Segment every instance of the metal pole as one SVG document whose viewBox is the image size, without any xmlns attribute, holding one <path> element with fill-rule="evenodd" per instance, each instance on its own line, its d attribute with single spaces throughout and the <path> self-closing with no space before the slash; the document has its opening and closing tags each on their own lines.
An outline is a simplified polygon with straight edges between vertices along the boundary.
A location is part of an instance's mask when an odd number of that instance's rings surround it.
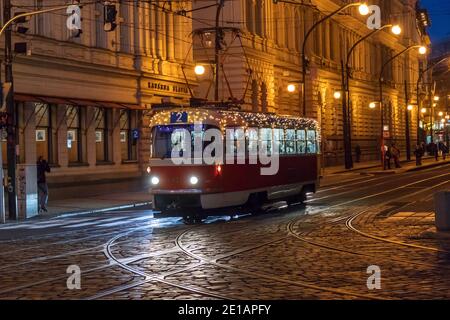
<svg viewBox="0 0 450 320">
<path fill-rule="evenodd" d="M 352 167 L 351 151 L 349 147 L 349 128 L 348 123 L 349 117 L 348 119 L 347 96 L 347 89 L 345 78 L 346 80 L 345 73 L 345 69 L 343 60 L 341 60 L 341 82 L 342 82 L 341 86 L 343 90 L 342 91 L 343 96 L 341 97 L 342 101 L 343 126 L 343 133 L 344 155 L 345 169 L 351 169 Z"/>
<path fill-rule="evenodd" d="M 358 6 L 362 4 L 362 2 L 353 3 L 347 4 L 341 7 L 314 23 L 311 27 L 307 32 L 303 41 L 302 48 L 301 56 L 302 60 L 302 83 L 303 99 L 302 104 L 303 102 L 303 116 L 306 116 L 306 61 L 307 63 L 306 56 L 306 47 L 307 41 L 312 33 L 318 25 L 334 16 L 344 10 L 351 7 Z"/>
<path fill-rule="evenodd" d="M 385 170 L 384 157 L 385 157 L 384 142 L 384 121 L 383 94 L 382 79 L 380 76 L 379 83 L 379 94 L 380 114 L 380 121 L 381 129 L 380 144 L 381 160 L 383 170 Z"/>
<path fill-rule="evenodd" d="M 433 136 L 434 132 L 433 130 L 434 112 L 434 108 L 433 106 L 434 102 L 433 98 L 434 96 L 434 92 L 433 85 L 430 81 L 430 96 L 429 100 L 430 108 L 430 132 L 431 142 L 434 142 L 434 138 Z"/>
<path fill-rule="evenodd" d="M 9 217 L 12 221 L 17 219 L 17 209 L 16 186 L 16 130 L 15 126 L 16 122 L 16 118 L 14 100 L 13 72 L 12 71 L 12 37 L 11 26 L 9 25 L 5 32 L 5 82 L 10 83 L 11 85 L 9 92 L 6 98 L 6 104 L 8 117 L 7 134 L 8 132 L 7 141 L 7 151 L 8 197 L 8 205 Z M 11 18 L 11 0 L 4 0 L 4 21 L 9 21 Z"/>
<path fill-rule="evenodd" d="M 220 34 L 219 35 L 220 15 L 221 11 L 224 5 L 224 0 L 219 0 L 219 2 L 216 13 L 215 38 L 215 93 L 214 97 L 215 101 L 219 101 L 219 81 L 220 75 L 219 77 L 220 67 L 220 52 L 221 44 L 220 44 L 222 36 L 222 30 L 220 30 Z"/>
<path fill-rule="evenodd" d="M 421 70 L 416 86 L 417 105 L 417 124 L 416 141 L 418 146 L 420 143 L 420 122 L 421 104 L 421 99 L 419 91 L 419 85 L 421 81 L 423 74 L 423 73 Z"/>
<path fill-rule="evenodd" d="M 2 149 L 0 146 L 0 182 L 1 180 L 0 187 L 0 223 L 4 224 L 6 222 L 6 218 L 4 200 L 4 188 L 3 183 L 4 179 L 3 172 L 3 162 Z M 3 135 L 3 129 L 0 129 L 0 137 L 4 136 Z"/>
<path fill-rule="evenodd" d="M 406 157 L 409 162 L 411 159 L 411 150 L 410 131 L 410 124 L 408 106 L 409 100 L 408 85 L 406 79 L 404 83 L 405 87 L 405 114 L 405 130 L 406 150 Z"/>
</svg>

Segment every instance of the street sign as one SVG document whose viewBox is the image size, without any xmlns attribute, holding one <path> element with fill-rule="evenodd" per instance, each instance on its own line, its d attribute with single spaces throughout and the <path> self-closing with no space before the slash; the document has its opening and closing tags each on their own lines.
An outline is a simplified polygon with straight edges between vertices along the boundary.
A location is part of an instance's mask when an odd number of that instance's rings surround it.
<svg viewBox="0 0 450 320">
<path fill-rule="evenodd" d="M 140 138 L 140 133 L 139 129 L 133 129 L 132 132 L 132 137 L 135 141 L 136 140 Z"/>
</svg>

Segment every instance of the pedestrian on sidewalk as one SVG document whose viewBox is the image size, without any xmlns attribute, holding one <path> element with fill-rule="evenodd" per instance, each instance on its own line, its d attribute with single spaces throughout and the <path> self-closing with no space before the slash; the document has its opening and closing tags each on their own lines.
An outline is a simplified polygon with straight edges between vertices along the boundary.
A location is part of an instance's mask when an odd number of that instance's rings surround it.
<svg viewBox="0 0 450 320">
<path fill-rule="evenodd" d="M 361 153 L 362 155 L 361 149 L 358 143 L 355 147 L 356 163 L 359 163 L 361 158 Z"/>
<path fill-rule="evenodd" d="M 382 149 L 383 165 L 383 170 L 385 170 L 388 168 L 390 171 L 391 167 L 391 157 L 392 157 L 390 148 L 386 145 L 383 145 Z"/>
<path fill-rule="evenodd" d="M 396 168 L 401 168 L 400 161 L 400 150 L 396 147 L 395 143 L 392 143 L 391 146 L 391 150 L 392 158 L 394 159 L 394 163 Z"/>
<path fill-rule="evenodd" d="M 445 162 L 446 158 L 447 154 L 448 154 L 449 150 L 448 146 L 443 142 L 441 141 L 439 144 L 439 149 L 441 150 L 443 159 Z"/>
<path fill-rule="evenodd" d="M 48 187 L 46 179 L 46 173 L 51 171 L 48 162 L 41 156 L 39 156 L 37 163 L 37 172 L 38 194 L 38 200 L 39 212 L 43 211 L 47 212 L 48 192 Z"/>
<path fill-rule="evenodd" d="M 422 158 L 423 154 L 424 154 L 422 145 L 418 144 L 417 144 L 415 149 L 414 154 L 416 158 L 416 166 L 421 166 L 422 164 Z"/>
<path fill-rule="evenodd" d="M 434 155 L 436 161 L 438 161 L 439 153 L 438 147 L 436 143 L 432 141 L 430 144 L 430 150 L 432 155 Z"/>
</svg>

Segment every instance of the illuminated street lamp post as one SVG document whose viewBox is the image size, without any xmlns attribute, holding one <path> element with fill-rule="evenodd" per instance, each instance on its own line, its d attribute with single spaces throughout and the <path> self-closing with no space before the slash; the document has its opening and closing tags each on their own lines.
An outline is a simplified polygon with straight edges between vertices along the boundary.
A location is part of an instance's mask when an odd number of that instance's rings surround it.
<svg viewBox="0 0 450 320">
<path fill-rule="evenodd" d="M 399 35 L 401 32 L 401 28 L 397 25 L 388 24 L 372 31 L 360 39 L 352 46 L 347 54 L 346 59 L 345 65 L 341 65 L 341 77 L 342 91 L 344 95 L 342 102 L 342 107 L 343 113 L 346 117 L 343 122 L 344 130 L 344 147 L 345 165 L 346 169 L 351 169 L 353 166 L 353 160 L 351 152 L 351 129 L 350 106 L 350 87 L 349 83 L 350 75 L 350 68 L 349 66 L 351 55 L 358 45 L 368 38 L 383 30 L 387 28 L 391 28 L 391 32 L 396 35 Z"/>
<path fill-rule="evenodd" d="M 420 117 L 421 104 L 421 100 L 419 92 L 419 86 L 423 79 L 423 76 L 430 70 L 431 70 L 438 65 L 444 62 L 448 59 L 450 58 L 450 56 L 448 56 L 430 65 L 425 69 L 420 72 L 416 85 L 416 96 L 418 109 L 417 110 L 417 144 L 420 144 L 420 135 L 419 131 Z"/>
<path fill-rule="evenodd" d="M 302 48 L 301 56 L 302 60 L 302 82 L 303 106 L 302 104 L 303 110 L 303 116 L 306 116 L 306 68 L 307 64 L 306 53 L 305 54 L 307 42 L 309 38 L 312 33 L 319 25 L 332 17 L 349 8 L 359 6 L 359 13 L 362 15 L 367 15 L 370 11 L 366 3 L 360 2 L 350 3 L 343 6 L 332 12 L 316 22 L 311 27 L 307 32 L 303 41 Z"/>
<path fill-rule="evenodd" d="M 379 94 L 380 112 L 381 116 L 380 117 L 381 125 L 380 148 L 381 152 L 382 150 L 381 156 L 383 164 L 383 169 L 385 169 L 384 162 L 384 125 L 384 120 L 383 89 L 383 76 L 385 68 L 389 64 L 398 57 L 404 53 L 412 49 L 419 49 L 419 53 L 422 55 L 426 54 L 427 50 L 425 46 L 419 45 L 413 45 L 406 48 L 386 61 L 382 66 L 379 78 Z"/>
</svg>

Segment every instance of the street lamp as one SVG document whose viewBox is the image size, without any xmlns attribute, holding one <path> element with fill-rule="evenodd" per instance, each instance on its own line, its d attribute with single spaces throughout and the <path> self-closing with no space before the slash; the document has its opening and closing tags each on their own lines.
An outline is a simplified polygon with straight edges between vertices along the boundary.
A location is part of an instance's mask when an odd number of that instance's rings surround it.
<svg viewBox="0 0 450 320">
<path fill-rule="evenodd" d="M 372 102 L 369 104 L 369 108 L 371 109 L 375 109 L 376 107 L 376 102 Z"/>
<path fill-rule="evenodd" d="M 435 67 L 440 64 L 444 62 L 448 59 L 450 58 L 450 56 L 447 56 L 438 61 L 434 63 L 429 65 L 426 69 L 420 71 L 418 79 L 416 85 L 416 96 L 418 108 L 417 115 L 417 144 L 421 143 L 420 142 L 420 134 L 419 129 L 420 119 L 420 115 L 419 110 L 421 110 L 420 105 L 421 107 L 421 100 L 419 92 L 419 87 L 420 83 L 423 79 L 423 77 L 427 72 Z"/>
<path fill-rule="evenodd" d="M 203 75 L 205 72 L 205 67 L 202 65 L 196 65 L 194 69 L 195 74 L 198 75 Z"/>
<path fill-rule="evenodd" d="M 422 108 L 421 111 L 422 114 L 424 114 L 428 111 L 427 110 L 426 108 Z"/>
<path fill-rule="evenodd" d="M 345 65 L 341 64 L 341 79 L 342 91 L 344 95 L 342 107 L 343 115 L 344 151 L 345 157 L 345 165 L 347 169 L 353 168 L 353 160 L 351 154 L 351 129 L 350 112 L 349 108 L 350 104 L 350 87 L 349 83 L 350 73 L 350 68 L 349 64 L 351 56 L 356 47 L 361 43 L 368 38 L 385 29 L 391 28 L 391 32 L 395 35 L 399 35 L 401 32 L 400 26 L 391 24 L 386 24 L 381 27 L 370 32 L 366 35 L 360 39 L 352 46 L 347 54 L 346 59 Z M 363 8 L 363 13 L 365 12 Z"/>
<path fill-rule="evenodd" d="M 382 66 L 380 73 L 379 80 L 379 97 L 380 107 L 381 119 L 380 117 L 381 123 L 381 128 L 380 147 L 380 151 L 381 149 L 383 153 L 382 156 L 382 162 L 384 158 L 384 127 L 383 104 L 383 77 L 384 71 L 387 65 L 389 64 L 398 57 L 404 53 L 412 49 L 418 49 L 419 54 L 423 54 L 426 53 L 426 49 L 424 46 L 420 45 L 413 45 L 406 48 L 386 61 Z M 384 168 L 384 163 L 383 165 L 383 170 Z"/>
<path fill-rule="evenodd" d="M 434 96 L 434 101 L 439 101 L 440 99 L 440 97 L 438 96 Z"/>
<path fill-rule="evenodd" d="M 413 105 L 408 105 L 407 108 L 408 111 L 412 111 L 414 107 Z"/>
<path fill-rule="evenodd" d="M 393 25 L 391 29 L 392 33 L 395 35 L 400 35 L 402 31 L 401 27 L 398 25 Z"/>
<path fill-rule="evenodd" d="M 333 95 L 333 97 L 337 100 L 341 99 L 342 95 L 340 91 L 335 91 Z"/>
<path fill-rule="evenodd" d="M 303 41 L 301 54 L 302 60 L 302 83 L 303 105 L 303 116 L 306 116 L 306 69 L 307 61 L 305 51 L 307 42 L 310 36 L 313 32 L 320 24 L 343 11 L 351 7 L 359 7 L 359 12 L 361 15 L 365 15 L 369 14 L 369 9 L 366 3 L 362 2 L 358 2 L 354 3 L 345 4 L 337 9 L 316 22 L 311 27 L 307 32 Z"/>
<path fill-rule="evenodd" d="M 293 84 L 289 84 L 287 87 L 287 91 L 290 93 L 292 93 L 296 91 L 296 86 Z"/>
</svg>

